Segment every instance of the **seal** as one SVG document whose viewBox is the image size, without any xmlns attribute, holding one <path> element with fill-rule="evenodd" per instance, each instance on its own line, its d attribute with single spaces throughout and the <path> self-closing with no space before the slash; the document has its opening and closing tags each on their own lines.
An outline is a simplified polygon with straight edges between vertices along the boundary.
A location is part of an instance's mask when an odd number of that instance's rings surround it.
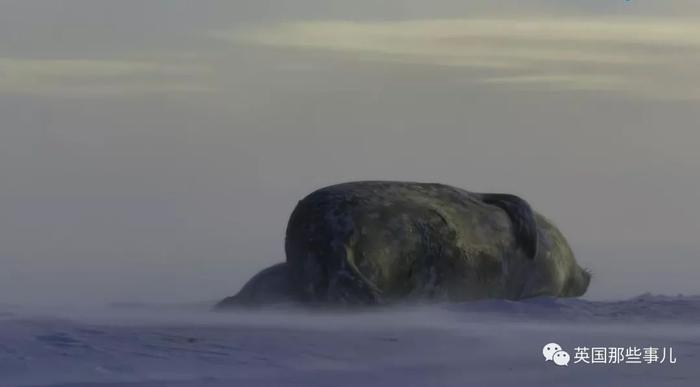
<svg viewBox="0 0 700 387">
<path fill-rule="evenodd" d="M 570 297 L 584 294 L 590 282 L 590 274 L 579 266 L 564 236 L 551 221 L 534 211 L 526 201 L 514 195 L 474 193 L 444 184 L 386 181 L 361 181 L 338 184 L 317 190 L 300 201 L 292 212 L 287 226 L 285 244 L 286 262 L 264 270 L 249 281 L 238 294 L 219 303 L 219 307 L 238 305 L 264 305 L 285 300 L 293 300 L 312 305 L 376 305 L 415 301 L 462 301 L 489 298 L 519 299 L 538 296 Z"/>
</svg>

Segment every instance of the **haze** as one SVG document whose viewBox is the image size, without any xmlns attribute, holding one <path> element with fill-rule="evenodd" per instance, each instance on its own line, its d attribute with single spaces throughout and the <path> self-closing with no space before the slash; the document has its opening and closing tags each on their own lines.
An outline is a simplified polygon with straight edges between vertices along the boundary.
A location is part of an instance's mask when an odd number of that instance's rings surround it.
<svg viewBox="0 0 700 387">
<path fill-rule="evenodd" d="M 257 271 L 282 259 L 285 222 L 296 201 L 317 187 L 348 180 L 381 179 L 444 182 L 474 191 L 517 193 L 558 224 L 570 240 L 580 263 L 594 271 L 589 298 L 621 298 L 643 293 L 699 293 L 700 237 L 700 133 L 700 5 L 695 1 L 437 1 L 399 0 L 199 1 L 72 1 L 0 0 L 0 303 L 56 305 L 118 301 L 178 302 L 213 301 L 232 294 Z"/>
</svg>

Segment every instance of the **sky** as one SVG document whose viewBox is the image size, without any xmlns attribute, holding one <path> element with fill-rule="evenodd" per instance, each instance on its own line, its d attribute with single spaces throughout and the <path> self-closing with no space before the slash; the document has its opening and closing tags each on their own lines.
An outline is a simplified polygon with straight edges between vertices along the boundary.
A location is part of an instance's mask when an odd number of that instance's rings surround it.
<svg viewBox="0 0 700 387">
<path fill-rule="evenodd" d="M 376 179 L 442 182 L 478 192 L 508 192 L 520 195 L 557 224 L 567 236 L 581 264 L 595 274 L 587 297 L 597 300 L 630 297 L 644 292 L 700 294 L 700 155 L 700 3 L 694 0 L 480 1 L 446 0 L 384 0 L 212 1 L 0 0 L 0 303 L 53 305 L 120 301 L 185 302 L 215 300 L 235 293 L 256 271 L 284 259 L 283 242 L 286 220 L 297 201 L 318 187 L 349 180 Z"/>
</svg>

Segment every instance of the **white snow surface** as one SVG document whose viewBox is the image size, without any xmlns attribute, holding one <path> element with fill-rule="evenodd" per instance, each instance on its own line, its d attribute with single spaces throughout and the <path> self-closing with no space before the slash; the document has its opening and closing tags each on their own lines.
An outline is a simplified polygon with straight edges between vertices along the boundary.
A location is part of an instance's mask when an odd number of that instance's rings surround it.
<svg viewBox="0 0 700 387">
<path fill-rule="evenodd" d="M 205 306 L 165 306 L 126 304 L 97 309 L 62 308 L 44 309 L 0 306 L 0 387 L 21 386 L 102 387 L 207 386 L 480 386 L 700 386 L 700 297 L 645 295 L 628 300 L 610 302 L 544 298 L 518 302 L 495 300 L 426 306 L 405 306 L 386 309 L 322 312 L 283 307 L 262 311 L 213 312 Z M 672 347 L 677 363 L 651 364 L 574 364 L 574 347 Z M 572 361 L 567 368 L 544 360 L 541 347 L 555 341 L 571 354 Z"/>
</svg>

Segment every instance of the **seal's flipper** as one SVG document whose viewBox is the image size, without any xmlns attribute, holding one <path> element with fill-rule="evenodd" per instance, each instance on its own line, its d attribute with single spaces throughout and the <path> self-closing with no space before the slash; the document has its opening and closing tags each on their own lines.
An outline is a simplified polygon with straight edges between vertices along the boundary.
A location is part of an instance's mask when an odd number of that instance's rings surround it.
<svg viewBox="0 0 700 387">
<path fill-rule="evenodd" d="M 529 259 L 533 259 L 537 253 L 538 243 L 537 225 L 530 205 L 524 200 L 517 196 L 508 194 L 481 194 L 482 201 L 487 204 L 497 206 L 506 212 L 510 219 L 513 226 L 513 230 L 516 241 Z"/>
<path fill-rule="evenodd" d="M 337 269 L 333 270 L 335 274 L 330 278 L 327 293 L 328 300 L 350 304 L 369 305 L 379 304 L 381 301 L 381 290 L 359 270 L 356 264 L 354 250 L 349 246 L 344 244 L 343 254 L 339 254 L 342 258 Z"/>
</svg>

